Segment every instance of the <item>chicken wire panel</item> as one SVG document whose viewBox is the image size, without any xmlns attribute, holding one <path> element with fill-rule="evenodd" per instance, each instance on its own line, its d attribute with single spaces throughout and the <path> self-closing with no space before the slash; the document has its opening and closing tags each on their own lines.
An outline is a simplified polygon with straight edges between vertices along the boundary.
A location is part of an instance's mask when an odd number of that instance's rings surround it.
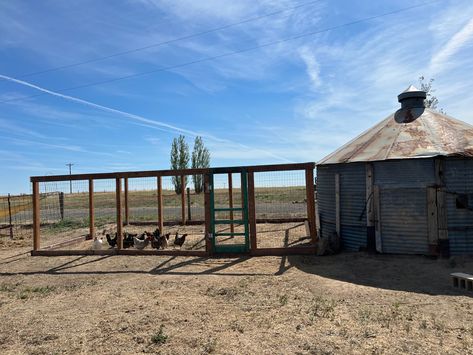
<svg viewBox="0 0 473 355">
<path fill-rule="evenodd" d="M 165 222 L 178 224 L 182 221 L 181 206 L 181 188 L 180 177 L 162 176 L 162 185 L 163 211 L 163 217 Z M 188 179 L 186 179 L 186 187 L 188 183 Z"/>
<path fill-rule="evenodd" d="M 307 214 L 306 194 L 305 171 L 301 170 L 299 171 L 282 171 L 254 173 L 255 197 L 256 219 L 273 219 L 306 218 Z"/>
<path fill-rule="evenodd" d="M 116 224 L 117 215 L 116 208 L 116 179 L 101 179 L 99 180 L 94 180 L 94 192 L 93 196 L 94 200 L 94 214 L 95 226 L 99 228 L 107 226 L 111 224 Z M 122 194 L 121 192 L 122 215 L 124 214 L 123 209 L 124 205 L 123 180 L 121 183 Z"/>
<path fill-rule="evenodd" d="M 128 179 L 128 208 L 129 212 L 128 221 L 129 223 L 138 222 L 152 222 L 156 224 L 158 220 L 158 208 L 157 185 L 157 177 L 149 177 L 147 178 L 132 178 Z"/>
<path fill-rule="evenodd" d="M 26 239 L 32 236 L 32 195 L 28 194 L 24 194 L 20 195 L 14 195 L 0 196 L 0 239 L 6 238 L 9 239 Z M 43 209 L 42 213 L 51 220 L 57 218 L 58 212 L 58 193 L 52 193 L 47 196 L 43 194 L 42 199 L 48 199 L 43 204 Z M 54 206 L 54 201 L 56 202 L 56 206 Z"/>
<path fill-rule="evenodd" d="M 89 220 L 89 207 L 88 202 L 89 194 L 88 190 L 89 186 L 88 181 L 83 180 L 77 181 L 43 182 L 39 183 L 40 198 L 40 224 L 41 246 L 45 247 L 60 243 L 77 238 L 84 238 L 88 232 Z"/>
<path fill-rule="evenodd" d="M 260 172 L 254 173 L 255 197 L 255 208 L 257 223 L 256 229 L 257 235 L 257 248 L 265 248 L 303 246 L 310 244 L 310 234 L 303 221 L 307 216 L 306 185 L 304 169 L 295 171 L 286 171 Z M 279 223 L 269 223 L 273 221 Z"/>
</svg>

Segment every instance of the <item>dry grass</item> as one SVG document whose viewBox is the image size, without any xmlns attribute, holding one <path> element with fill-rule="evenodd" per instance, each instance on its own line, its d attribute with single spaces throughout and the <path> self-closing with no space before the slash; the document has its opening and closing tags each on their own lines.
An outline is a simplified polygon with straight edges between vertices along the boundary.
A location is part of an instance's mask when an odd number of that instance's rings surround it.
<svg viewBox="0 0 473 355">
<path fill-rule="evenodd" d="M 449 272 L 472 270 L 472 260 L 457 260 L 456 267 L 444 260 L 432 260 L 420 257 L 380 256 L 357 253 L 325 257 L 273 257 L 226 259 L 167 257 L 92 256 L 84 257 L 29 257 L 26 248 L 0 251 L 0 308 L 3 316 L 0 325 L 0 353 L 5 354 L 66 354 L 89 353 L 129 354 L 140 353 L 185 354 L 345 354 L 350 353 L 473 354 L 473 301 L 470 293 L 460 293 L 450 287 Z"/>
</svg>

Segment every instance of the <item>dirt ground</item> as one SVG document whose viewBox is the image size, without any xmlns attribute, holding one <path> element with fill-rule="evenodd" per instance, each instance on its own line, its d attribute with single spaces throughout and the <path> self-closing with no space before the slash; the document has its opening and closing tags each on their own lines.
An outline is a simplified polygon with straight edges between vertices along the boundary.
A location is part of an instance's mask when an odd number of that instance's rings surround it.
<svg viewBox="0 0 473 355">
<path fill-rule="evenodd" d="M 472 259 L 433 260 L 428 258 L 347 253 L 334 256 L 265 257 L 225 259 L 153 256 L 104 256 L 30 257 L 28 247 L 4 248 L 0 252 L 0 354 L 76 354 L 80 353 L 111 354 L 159 353 L 164 354 L 396 354 L 473 354 L 473 293 L 452 289 L 449 274 L 456 271 L 473 272 Z"/>
</svg>

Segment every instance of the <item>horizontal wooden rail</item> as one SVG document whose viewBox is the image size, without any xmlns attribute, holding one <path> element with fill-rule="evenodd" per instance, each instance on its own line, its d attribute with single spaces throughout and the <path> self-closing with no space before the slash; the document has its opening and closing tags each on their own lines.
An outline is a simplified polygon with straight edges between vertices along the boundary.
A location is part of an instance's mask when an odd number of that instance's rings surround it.
<svg viewBox="0 0 473 355">
<path fill-rule="evenodd" d="M 31 182 L 42 182 L 65 181 L 77 180 L 102 179 L 133 178 L 168 176 L 195 175 L 211 173 L 219 174 L 218 173 L 239 172 L 243 171 L 254 172 L 287 171 L 294 170 L 315 169 L 315 162 L 308 162 L 306 163 L 277 164 L 271 165 L 243 166 L 237 167 L 223 167 L 213 168 L 193 169 L 171 170 L 138 171 L 126 172 L 99 173 L 83 174 L 61 175 L 37 176 L 33 176 L 30 178 Z"/>
</svg>

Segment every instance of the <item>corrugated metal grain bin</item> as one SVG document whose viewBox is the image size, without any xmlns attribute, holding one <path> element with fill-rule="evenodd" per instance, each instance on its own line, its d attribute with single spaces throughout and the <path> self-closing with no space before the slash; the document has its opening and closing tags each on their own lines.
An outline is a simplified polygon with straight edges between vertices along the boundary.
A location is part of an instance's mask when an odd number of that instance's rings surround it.
<svg viewBox="0 0 473 355">
<path fill-rule="evenodd" d="M 425 107 L 424 102 L 426 93 L 411 86 L 397 97 L 402 105 L 400 109 L 373 127 L 320 161 L 317 165 L 317 205 L 321 237 L 328 237 L 336 232 L 341 238 L 344 250 L 358 250 L 366 248 L 385 253 L 404 254 L 447 255 L 473 254 L 473 126 Z"/>
</svg>

